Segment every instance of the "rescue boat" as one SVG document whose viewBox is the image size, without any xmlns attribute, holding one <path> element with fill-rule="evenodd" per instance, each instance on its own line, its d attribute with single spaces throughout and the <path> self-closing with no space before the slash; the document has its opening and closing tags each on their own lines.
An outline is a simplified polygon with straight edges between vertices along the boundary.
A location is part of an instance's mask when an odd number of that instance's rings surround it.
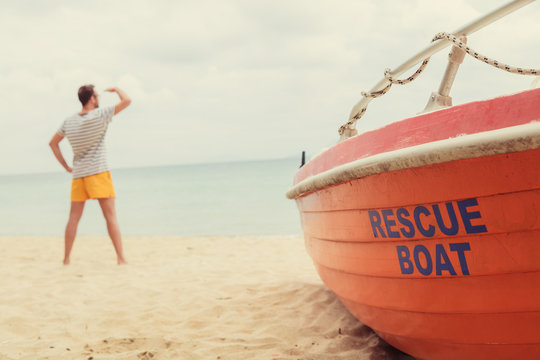
<svg viewBox="0 0 540 360">
<path fill-rule="evenodd" d="M 431 111 L 356 136 L 352 125 L 365 110 L 371 94 L 381 93 L 397 75 L 448 44 L 448 39 L 442 39 L 387 76 L 354 108 L 339 143 L 315 157 L 301 167 L 287 196 L 297 201 L 307 249 L 321 278 L 353 315 L 393 346 L 419 359 L 539 359 L 540 353 L 540 88 L 491 99 L 449 107 L 448 91 L 458 66 L 452 60 L 440 90 L 431 97 Z M 515 1 L 452 34 L 458 37 L 470 34 L 494 19 L 505 15 L 531 1 Z M 455 44 L 452 52 L 459 52 L 460 48 Z"/>
</svg>

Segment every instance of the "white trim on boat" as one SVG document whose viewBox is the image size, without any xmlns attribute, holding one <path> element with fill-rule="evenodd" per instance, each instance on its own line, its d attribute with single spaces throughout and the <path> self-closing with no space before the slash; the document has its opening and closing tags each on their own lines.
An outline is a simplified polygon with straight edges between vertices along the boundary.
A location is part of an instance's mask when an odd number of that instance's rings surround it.
<svg viewBox="0 0 540 360">
<path fill-rule="evenodd" d="M 345 164 L 307 178 L 295 185 L 287 192 L 286 196 L 291 199 L 334 185 L 375 174 L 424 166 L 452 161 L 530 150 L 540 148 L 540 122 L 534 121 L 527 124 L 446 139 L 374 155 Z"/>
</svg>

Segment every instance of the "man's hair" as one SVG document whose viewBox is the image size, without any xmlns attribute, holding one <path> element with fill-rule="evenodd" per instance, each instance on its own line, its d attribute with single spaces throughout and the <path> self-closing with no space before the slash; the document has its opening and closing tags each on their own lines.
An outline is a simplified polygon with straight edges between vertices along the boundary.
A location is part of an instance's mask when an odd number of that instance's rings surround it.
<svg viewBox="0 0 540 360">
<path fill-rule="evenodd" d="M 78 97 L 83 106 L 87 104 L 94 93 L 94 85 L 84 85 L 79 88 L 78 93 Z"/>
</svg>

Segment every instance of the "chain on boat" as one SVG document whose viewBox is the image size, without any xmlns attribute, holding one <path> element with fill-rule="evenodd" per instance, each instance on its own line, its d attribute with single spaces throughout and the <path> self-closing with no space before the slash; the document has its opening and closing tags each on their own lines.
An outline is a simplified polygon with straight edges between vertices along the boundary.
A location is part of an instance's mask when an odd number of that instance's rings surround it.
<svg viewBox="0 0 540 360">
<path fill-rule="evenodd" d="M 540 73 L 540 69 L 526 69 L 509 65 L 490 58 L 477 52 L 468 46 L 461 40 L 457 37 L 451 34 L 444 32 L 436 34 L 432 41 L 443 40 L 452 42 L 456 46 L 472 57 L 494 67 L 514 74 L 525 75 L 533 75 L 538 76 Z M 362 92 L 361 95 L 366 98 L 377 98 L 387 93 L 393 84 L 405 85 L 411 82 L 417 78 L 423 71 L 429 62 L 430 57 L 426 57 L 414 74 L 403 80 L 395 79 L 391 76 L 391 70 L 387 68 L 384 73 L 384 77 L 390 82 L 386 87 L 378 91 L 372 92 Z M 346 123 L 341 126 L 338 131 L 341 136 L 347 128 L 352 129 L 356 122 L 365 114 L 368 105 L 366 104 Z"/>
</svg>

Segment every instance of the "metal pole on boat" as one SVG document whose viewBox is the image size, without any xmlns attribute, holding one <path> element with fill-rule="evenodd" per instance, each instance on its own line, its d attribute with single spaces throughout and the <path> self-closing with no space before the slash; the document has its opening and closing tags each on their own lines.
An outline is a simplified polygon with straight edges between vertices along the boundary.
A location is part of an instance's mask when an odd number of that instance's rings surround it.
<svg viewBox="0 0 540 360">
<path fill-rule="evenodd" d="M 457 37 L 469 35 L 518 9 L 537 0 L 515 0 L 497 9 L 461 28 L 451 33 Z M 390 75 L 395 78 L 411 68 L 428 57 L 451 45 L 451 41 L 439 40 L 434 43 L 411 58 L 391 72 Z M 370 97 L 363 97 L 352 109 L 349 117 L 349 121 L 353 121 L 354 127 L 356 124 L 355 117 L 361 110 L 365 106 L 373 99 Z M 390 81 L 384 78 L 372 88 L 370 92 L 374 93 L 382 90 L 390 84 Z M 343 133 L 340 140 L 343 140 L 355 135 L 356 131 L 355 128 L 347 128 Z"/>
<path fill-rule="evenodd" d="M 466 54 L 464 50 L 455 45 L 454 45 L 449 55 L 448 64 L 439 88 L 438 92 L 434 92 L 431 94 L 427 104 L 423 112 L 427 112 L 443 108 L 452 106 L 452 98 L 450 95 L 450 91 L 456 76 L 458 70 L 463 61 Z M 462 40 L 465 44 L 467 39 L 463 36 Z"/>
</svg>

